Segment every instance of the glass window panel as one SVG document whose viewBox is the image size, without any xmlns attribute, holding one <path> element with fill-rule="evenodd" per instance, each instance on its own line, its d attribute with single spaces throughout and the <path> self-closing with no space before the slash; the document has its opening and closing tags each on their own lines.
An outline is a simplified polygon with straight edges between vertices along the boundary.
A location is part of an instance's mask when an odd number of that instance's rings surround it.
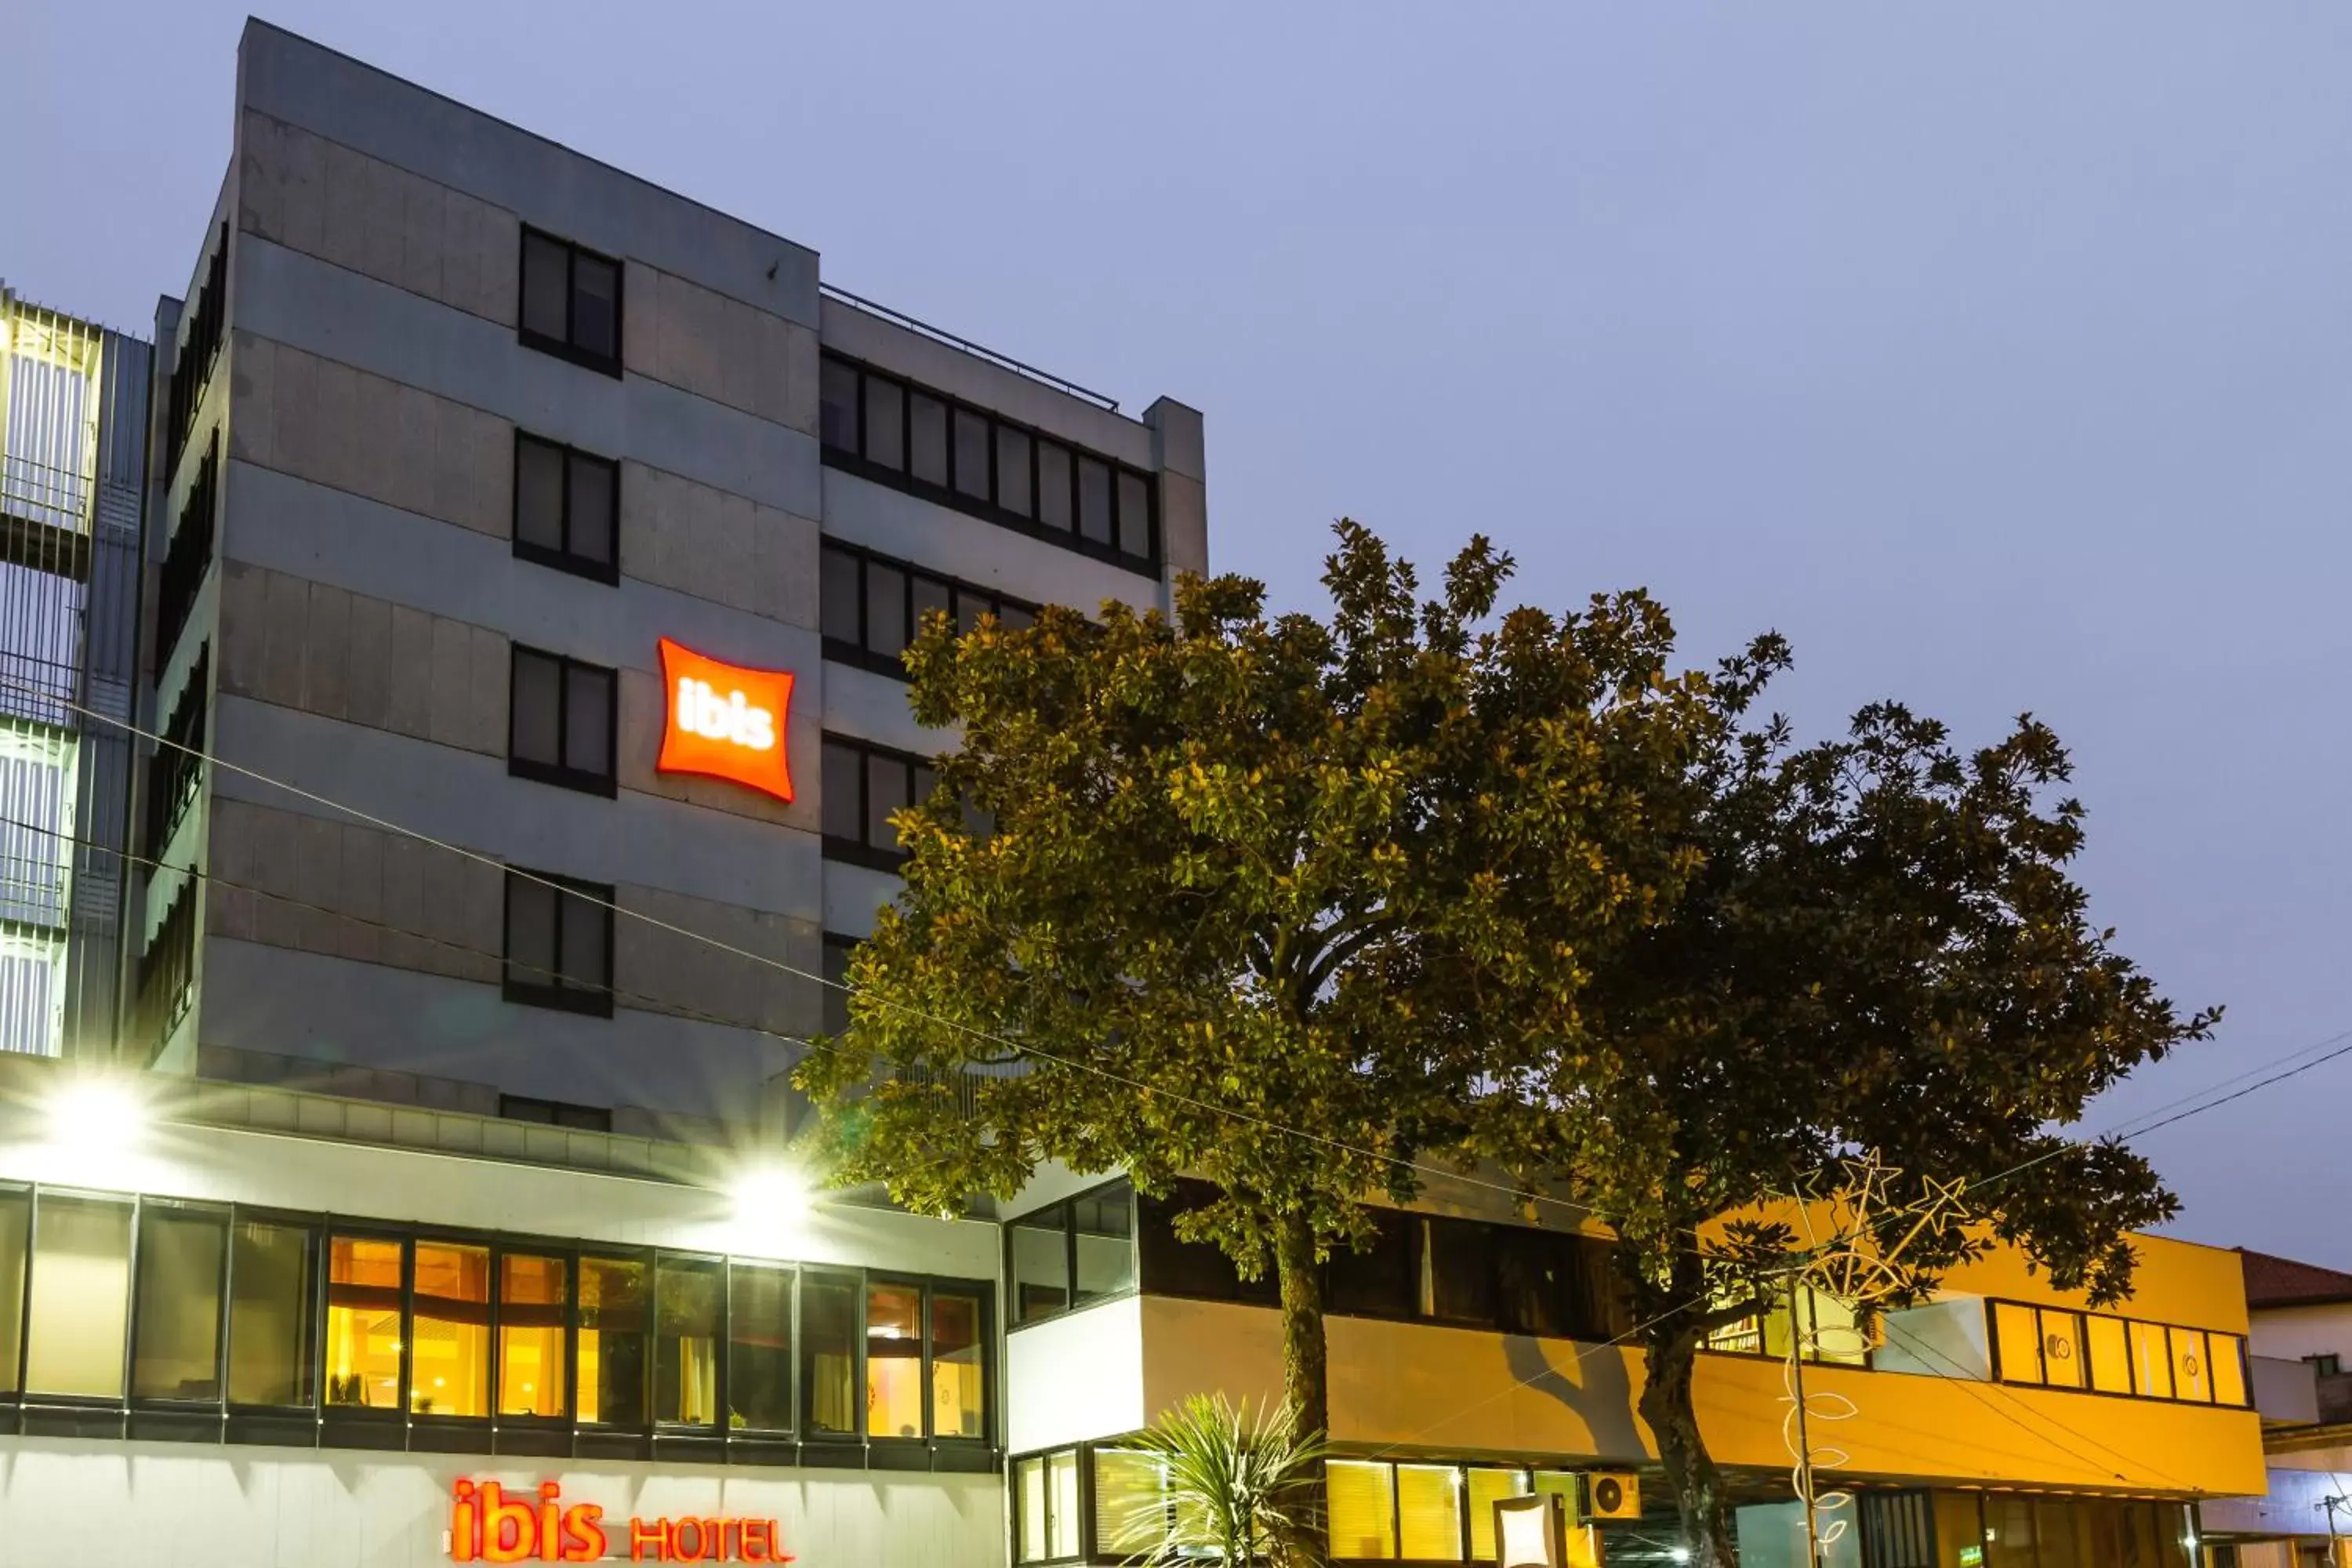
<svg viewBox="0 0 2352 1568">
<path fill-rule="evenodd" d="M 576 1419 L 583 1424 L 636 1430 L 645 1425 L 646 1388 L 645 1339 L 646 1324 L 647 1266 L 639 1260 L 582 1258 L 579 1265 L 579 1330 L 575 1359 Z"/>
<path fill-rule="evenodd" d="M 613 563 L 617 468 L 614 465 L 582 453 L 569 455 L 570 480 L 568 525 L 565 547 L 567 552 L 582 560 L 605 565 Z"/>
<path fill-rule="evenodd" d="M 977 1438 L 984 1436 L 984 1348 L 981 1332 L 982 1302 L 975 1295 L 934 1290 L 930 1310 L 932 1373 L 931 1382 L 933 1436 Z"/>
<path fill-rule="evenodd" d="M 865 573 L 865 647 L 871 651 L 894 658 L 902 652 L 908 639 L 906 574 L 901 569 L 877 562 L 867 562 Z"/>
<path fill-rule="evenodd" d="M 1124 1182 L 1072 1200 L 1076 1269 L 1075 1304 L 1081 1306 L 1135 1288 L 1135 1251 L 1132 1235 L 1131 1190 Z"/>
<path fill-rule="evenodd" d="M 395 1410 L 399 1407 L 404 1247 L 397 1240 L 338 1236 L 331 1238 L 326 1325 L 327 1403 L 331 1405 Z"/>
<path fill-rule="evenodd" d="M 2214 1403 L 2225 1405 L 2242 1407 L 2248 1404 L 2242 1341 L 2238 1336 L 2215 1333 L 2208 1336 L 2210 1363 L 2210 1373 Z"/>
<path fill-rule="evenodd" d="M 2040 1334 L 2038 1315 L 2033 1308 L 1999 1301 L 1993 1307 L 1995 1357 L 2002 1382 L 2037 1384 L 2043 1381 L 2039 1342 Z"/>
<path fill-rule="evenodd" d="M 123 1394 L 123 1354 L 130 1301 L 131 1211 L 128 1202 L 44 1195 L 37 1205 L 25 1386 L 28 1393 L 119 1397 Z"/>
<path fill-rule="evenodd" d="M 857 449 L 857 419 L 858 374 L 855 366 L 826 357 L 821 361 L 820 382 L 820 437 L 824 446 L 854 454 Z"/>
<path fill-rule="evenodd" d="M 1129 555 L 1145 559 L 1151 555 L 1150 491 L 1149 482 L 1141 474 L 1121 469 L 1118 474 L 1118 538 L 1120 550 Z"/>
<path fill-rule="evenodd" d="M 1498 1324 L 1506 1333 L 1559 1336 L 1568 1333 L 1569 1308 L 1576 1286 L 1572 1251 L 1573 1238 L 1523 1226 L 1496 1226 L 1494 1231 Z"/>
<path fill-rule="evenodd" d="M 2110 1564 L 2096 1556 L 2090 1536 L 2091 1509 L 2098 1506 L 2090 1500 L 2042 1499 L 2035 1501 L 2034 1521 L 2037 1552 L 2036 1568 L 2111 1568 Z"/>
<path fill-rule="evenodd" d="M 609 988 L 608 951 L 609 912 L 600 904 L 577 893 L 566 892 L 560 897 L 562 983 L 569 988 L 600 991 Z"/>
<path fill-rule="evenodd" d="M 2038 1568 L 2032 1500 L 2022 1495 L 1989 1493 L 1983 1500 L 1984 1534 L 1984 1568 Z"/>
<path fill-rule="evenodd" d="M 1940 1490 L 1932 1494 L 1931 1508 L 1935 1535 L 1936 1568 L 1963 1568 L 1980 1560 L 1984 1546 L 1980 1511 L 1980 1493 Z"/>
<path fill-rule="evenodd" d="M 558 660 L 518 646 L 511 653 L 511 747 L 514 759 L 551 766 L 560 760 L 561 664 Z"/>
<path fill-rule="evenodd" d="M 573 664 L 565 668 L 566 699 L 564 766 L 580 773 L 607 778 L 614 774 L 612 672 Z"/>
<path fill-rule="evenodd" d="M 565 1412 L 565 1331 L 569 1300 L 567 1262 L 558 1258 L 508 1254 L 499 1261 L 499 1415 L 560 1418 Z"/>
<path fill-rule="evenodd" d="M 858 557 L 827 546 L 821 551 L 820 607 L 823 637 L 856 646 L 860 643 L 861 589 Z"/>
<path fill-rule="evenodd" d="M 584 353 L 602 359 L 617 359 L 619 352 L 620 279 L 616 267 L 610 261 L 575 252 L 572 258 L 572 343 Z"/>
<path fill-rule="evenodd" d="M 656 1420 L 662 1423 L 707 1426 L 715 1421 L 717 1347 L 720 1314 L 723 1264 L 719 1260 L 664 1256 L 657 1263 L 656 1331 Z"/>
<path fill-rule="evenodd" d="M 1034 616 L 1030 610 L 1018 605 L 1007 604 L 1001 606 L 997 613 L 1003 626 L 1008 631 L 1025 630 L 1034 624 Z"/>
<path fill-rule="evenodd" d="M 507 880 L 507 977 L 515 984 L 543 986 L 555 984 L 555 890 L 541 883 L 510 874 Z"/>
<path fill-rule="evenodd" d="M 2070 1312 L 2044 1310 L 2039 1313 L 2042 1373 L 2045 1380 L 2053 1387 L 2079 1388 L 2084 1386 L 2088 1364 L 2080 1315 Z"/>
<path fill-rule="evenodd" d="M 908 470 L 914 479 L 943 487 L 948 483 L 948 409 L 943 401 L 911 389 L 908 395 Z"/>
<path fill-rule="evenodd" d="M 1813 1291 L 1809 1286 L 1803 1290 L 1811 1322 L 1811 1339 L 1807 1350 L 1813 1358 L 1822 1362 L 1860 1366 L 1868 1364 L 1870 1340 L 1859 1324 L 1853 1306 L 1826 1292 Z"/>
<path fill-rule="evenodd" d="M 227 1399 L 234 1405 L 309 1406 L 313 1403 L 312 1360 L 315 1334 L 313 1283 L 318 1237 L 310 1227 L 241 1220 L 233 1234 Z"/>
<path fill-rule="evenodd" d="M 1327 1289 L 1329 1309 L 1334 1311 L 1403 1318 L 1414 1315 L 1417 1295 L 1412 1269 L 1412 1238 L 1417 1222 L 1410 1215 L 1392 1210 L 1376 1210 L 1371 1216 L 1374 1233 L 1363 1249 L 1336 1247 L 1328 1262 Z"/>
<path fill-rule="evenodd" d="M 1075 1449 L 1052 1454 L 1047 1460 L 1049 1503 L 1049 1552 L 1055 1559 L 1070 1559 L 1081 1555 L 1078 1455 Z"/>
<path fill-rule="evenodd" d="M 1331 1555 L 1336 1559 L 1368 1560 L 1392 1559 L 1397 1555 L 1395 1500 L 1391 1485 L 1391 1466 L 1379 1461 L 1329 1460 L 1326 1462 L 1328 1514 Z"/>
<path fill-rule="evenodd" d="M 1496 1319 L 1495 1247 L 1492 1227 L 1479 1222 L 1444 1218 L 1427 1218 L 1425 1224 L 1423 1283 L 1432 1315 L 1444 1322 L 1492 1324 Z"/>
<path fill-rule="evenodd" d="M 827 739 L 821 748 L 822 830 L 826 837 L 855 841 L 862 839 L 863 814 L 861 796 L 864 760 L 860 752 L 850 747 Z"/>
<path fill-rule="evenodd" d="M 999 424 L 995 436 L 996 454 L 997 505 L 1024 518 L 1032 514 L 1032 490 L 1030 438 L 1026 432 Z"/>
<path fill-rule="evenodd" d="M 1015 1322 L 1025 1323 L 1064 1310 L 1069 1304 L 1070 1287 L 1066 1233 L 1066 1209 L 1058 1206 L 1017 1221 L 1010 1227 Z"/>
<path fill-rule="evenodd" d="M 989 423 L 982 415 L 959 406 L 952 411 L 954 488 L 967 497 L 985 500 L 991 494 Z"/>
<path fill-rule="evenodd" d="M 569 323 L 569 257 L 566 246 L 538 234 L 526 234 L 523 238 L 522 267 L 522 328 L 529 332 L 561 342 L 566 338 Z"/>
<path fill-rule="evenodd" d="M 2172 1398 L 2173 1390 L 2169 1348 L 2164 1326 L 2134 1321 L 2127 1324 L 2136 1393 L 2148 1397 Z"/>
<path fill-rule="evenodd" d="M 927 764 L 916 763 L 911 768 L 911 801 L 919 804 L 928 799 L 936 785 L 937 778 L 935 770 Z"/>
<path fill-rule="evenodd" d="M 1074 509 L 1072 457 L 1068 448 L 1041 438 L 1036 443 L 1037 492 L 1036 518 L 1042 524 L 1066 532 L 1074 527 Z"/>
<path fill-rule="evenodd" d="M 864 378 L 865 458 L 890 469 L 905 468 L 905 389 L 901 384 L 867 374 Z"/>
<path fill-rule="evenodd" d="M 1209 1242 L 1185 1240 L 1176 1234 L 1179 1217 L 1214 1200 L 1215 1189 L 1205 1184 L 1181 1179 L 1167 1197 L 1137 1194 L 1138 1253 L 1141 1288 L 1152 1294 L 1276 1305 L 1280 1298 L 1274 1269 L 1262 1254 L 1256 1278 L 1244 1280 L 1234 1260 L 1220 1247 Z"/>
<path fill-rule="evenodd" d="M 953 620 L 954 592 L 947 583 L 918 574 L 911 578 L 913 616 L 910 625 L 910 637 L 920 635 L 927 617 L 935 611 Z"/>
<path fill-rule="evenodd" d="M 516 453 L 517 468 L 515 534 L 521 542 L 551 552 L 562 552 L 564 542 L 563 512 L 564 452 L 559 447 L 524 436 L 518 439 Z"/>
<path fill-rule="evenodd" d="M 804 1278 L 802 1286 L 803 1387 L 807 1434 L 855 1435 L 859 1429 L 855 1374 L 857 1302 L 856 1286 L 845 1280 Z"/>
<path fill-rule="evenodd" d="M 2209 1352 L 2205 1334 L 2200 1331 L 2175 1327 L 2169 1330 L 2175 1397 L 2196 1402 L 2210 1402 L 2212 1395 Z"/>
<path fill-rule="evenodd" d="M 847 984 L 850 957 L 856 943 L 827 935 L 823 946 L 823 973 L 827 983 L 823 989 L 823 1029 L 829 1036 L 842 1036 L 850 1026 Z"/>
<path fill-rule="evenodd" d="M 1114 539 L 1111 474 L 1108 466 L 1097 458 L 1082 456 L 1077 460 L 1078 521 L 1080 536 L 1097 543 L 1109 544 Z"/>
<path fill-rule="evenodd" d="M 1045 1561 L 1050 1545 L 1045 1464 L 1044 1457 L 1021 1459 L 1016 1466 L 1016 1559 L 1024 1563 Z"/>
<path fill-rule="evenodd" d="M 478 1417 L 488 1414 L 489 1259 L 487 1247 L 420 1241 L 415 1245 L 415 1313 L 411 1337 L 411 1408 L 418 1414 Z"/>
<path fill-rule="evenodd" d="M 776 1431 L 789 1430 L 793 1425 L 791 1321 L 793 1270 L 780 1266 L 737 1262 L 729 1270 L 729 1419 L 730 1427 Z"/>
<path fill-rule="evenodd" d="M 888 818 L 910 804 L 911 773 L 908 763 L 895 757 L 870 755 L 865 759 L 866 795 L 863 840 L 871 847 L 894 851 L 900 847 L 898 833 Z"/>
<path fill-rule="evenodd" d="M 216 1401 L 220 1394 L 218 1361 L 226 1216 L 150 1206 L 142 1217 L 138 1250 L 138 1304 L 131 1377 L 132 1398 Z"/>
<path fill-rule="evenodd" d="M 1146 1555 L 1160 1546 L 1168 1533 L 1163 1461 L 1155 1454 L 1113 1449 L 1098 1449 L 1094 1452 L 1096 1545 L 1098 1555 L 1126 1558 Z"/>
<path fill-rule="evenodd" d="M 22 1340 L 22 1321 L 30 1225 L 30 1194 L 23 1192 L 0 1192 L 0 1391 L 15 1391 L 18 1385 L 18 1359 Z"/>
<path fill-rule="evenodd" d="M 959 636 L 968 634 L 976 626 L 982 616 L 992 613 L 992 605 L 989 600 L 977 593 L 964 592 L 957 596 L 957 624 Z"/>
<path fill-rule="evenodd" d="M 1475 1467 L 1466 1471 L 1466 1489 L 1471 1559 L 1492 1562 L 1496 1559 L 1494 1505 L 1499 1500 L 1529 1494 L 1528 1476 L 1525 1470 Z"/>
<path fill-rule="evenodd" d="M 2124 1321 L 2105 1315 L 2089 1315 L 2084 1321 L 2084 1352 L 2089 1373 L 2089 1386 L 2098 1392 L 2116 1394 L 2132 1393 L 2129 1350 Z"/>
<path fill-rule="evenodd" d="M 1402 1464 L 1397 1467 L 1396 1485 L 1401 1557 L 1419 1562 L 1461 1562 L 1463 1555 L 1462 1484 L 1459 1468 L 1453 1466 Z"/>
<path fill-rule="evenodd" d="M 871 1285 L 866 1292 L 866 1402 L 868 1436 L 879 1437 L 919 1437 L 923 1436 L 922 1331 L 921 1291 L 917 1286 Z"/>
</svg>

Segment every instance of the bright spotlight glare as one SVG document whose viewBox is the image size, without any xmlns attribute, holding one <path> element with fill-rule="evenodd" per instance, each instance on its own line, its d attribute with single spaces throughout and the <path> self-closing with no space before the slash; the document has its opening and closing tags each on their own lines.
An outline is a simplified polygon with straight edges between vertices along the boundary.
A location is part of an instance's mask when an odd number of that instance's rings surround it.
<svg viewBox="0 0 2352 1568">
<path fill-rule="evenodd" d="M 1671 1549 L 1670 1554 L 1674 1562 L 1679 1564 L 1687 1564 L 1691 1560 L 1692 1554 L 1690 1549 L 1685 1546 L 1676 1546 Z"/>
<path fill-rule="evenodd" d="M 767 1226 L 795 1225 L 807 1217 L 814 1199 L 810 1184 L 802 1173 L 784 1165 L 770 1163 L 751 1167 L 738 1175 L 730 1193 L 738 1219 Z"/>
<path fill-rule="evenodd" d="M 59 1089 L 47 1108 L 58 1142 L 67 1147 L 102 1151 L 120 1150 L 136 1142 L 146 1121 L 145 1105 L 129 1085 L 119 1078 L 91 1076 L 77 1079 Z"/>
</svg>

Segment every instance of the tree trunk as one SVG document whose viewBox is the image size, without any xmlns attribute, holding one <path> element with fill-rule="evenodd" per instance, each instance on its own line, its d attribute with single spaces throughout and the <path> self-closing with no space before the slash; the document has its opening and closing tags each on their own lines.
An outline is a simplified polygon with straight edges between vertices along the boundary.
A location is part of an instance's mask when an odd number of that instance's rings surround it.
<svg viewBox="0 0 2352 1568">
<path fill-rule="evenodd" d="M 1320 1279 L 1313 1227 L 1302 1215 L 1278 1215 L 1276 1226 L 1276 1258 L 1283 1320 L 1285 1400 L 1298 1437 L 1319 1440 L 1328 1435 L 1327 1348 Z M 1319 1466 L 1298 1484 L 1286 1509 L 1295 1525 L 1284 1557 L 1308 1564 L 1328 1562 L 1328 1540 Z"/>
<path fill-rule="evenodd" d="M 1692 1388 L 1701 1332 L 1698 1326 L 1669 1320 L 1645 1336 L 1646 1375 L 1638 1408 L 1654 1435 L 1668 1486 L 1677 1504 L 1684 1540 L 1690 1552 L 1690 1568 L 1734 1568 L 1735 1553 L 1719 1471 L 1707 1450 L 1698 1426 Z"/>
</svg>

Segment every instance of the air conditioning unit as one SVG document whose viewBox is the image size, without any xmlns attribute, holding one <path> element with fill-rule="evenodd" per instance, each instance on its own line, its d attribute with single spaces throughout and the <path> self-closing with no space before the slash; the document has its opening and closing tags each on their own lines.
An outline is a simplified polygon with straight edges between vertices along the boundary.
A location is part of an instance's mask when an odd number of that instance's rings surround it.
<svg viewBox="0 0 2352 1568">
<path fill-rule="evenodd" d="M 1580 1473 L 1578 1497 L 1580 1522 L 1638 1520 L 1642 1513 L 1638 1477 L 1632 1471 L 1589 1471 Z"/>
</svg>

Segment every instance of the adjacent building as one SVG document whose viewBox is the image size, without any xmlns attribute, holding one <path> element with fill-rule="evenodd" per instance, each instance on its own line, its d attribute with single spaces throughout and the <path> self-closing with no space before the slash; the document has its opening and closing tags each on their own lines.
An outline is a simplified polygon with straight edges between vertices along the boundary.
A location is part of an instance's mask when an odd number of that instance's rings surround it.
<svg viewBox="0 0 2352 1568">
<path fill-rule="evenodd" d="M 2266 1489 L 2261 1496 L 2206 1504 L 2202 1511 L 2206 1529 L 2236 1560 L 2236 1568 L 2326 1568 L 2352 1562 L 2352 1273 L 2246 1249 L 2240 1254 L 2250 1321 L 2251 1365 L 2267 1463 Z"/>
<path fill-rule="evenodd" d="M 925 612 L 1017 627 L 1042 604 L 1158 605 L 1208 557 L 1202 416 L 1165 397 L 1131 416 L 1114 401 L 830 286 L 817 253 L 257 21 L 239 46 L 233 161 L 152 351 L 105 333 L 79 360 L 98 420 L 68 504 L 10 511 L 11 572 L 83 605 L 76 641 L 5 605 L 7 657 L 71 667 L 6 721 L 71 764 L 76 816 L 51 828 L 63 969 L 94 996 L 0 1065 L 0 1560 L 268 1563 L 796 1559 L 809 1568 L 978 1568 L 1119 1562 L 1149 1545 L 1158 1469 L 1128 1440 L 1187 1392 L 1269 1398 L 1279 1382 L 1277 1313 L 1221 1256 L 1174 1235 L 1189 1191 L 1146 1198 L 1114 1173 L 1047 1173 L 1018 1202 L 939 1222 L 853 1194 L 814 1198 L 790 1152 L 804 1117 L 789 1073 L 837 1006 L 826 984 L 897 888 L 891 813 L 923 791 L 944 738 L 913 724 L 898 656 Z M 2263 1485 L 2236 1258 L 2149 1238 L 2133 1301 L 2095 1312 L 1997 1253 L 1865 1337 L 1836 1301 L 1801 1297 L 1811 1386 L 1851 1401 L 1836 1474 L 1856 1495 L 1839 1568 L 2190 1568 L 2195 1503 Z M 1346 1563 L 1492 1562 L 1496 1500 L 1561 1491 L 1620 1563 L 1675 1556 L 1601 1231 L 1540 1227 L 1442 1184 L 1330 1269 L 1334 1552 Z M 1703 1421 L 1738 1489 L 1744 1557 L 1805 1561 L 1781 1430 L 1790 1314 L 1725 1330 L 1700 1376 Z M 106 577 L 107 540 L 144 570 Z"/>
</svg>

